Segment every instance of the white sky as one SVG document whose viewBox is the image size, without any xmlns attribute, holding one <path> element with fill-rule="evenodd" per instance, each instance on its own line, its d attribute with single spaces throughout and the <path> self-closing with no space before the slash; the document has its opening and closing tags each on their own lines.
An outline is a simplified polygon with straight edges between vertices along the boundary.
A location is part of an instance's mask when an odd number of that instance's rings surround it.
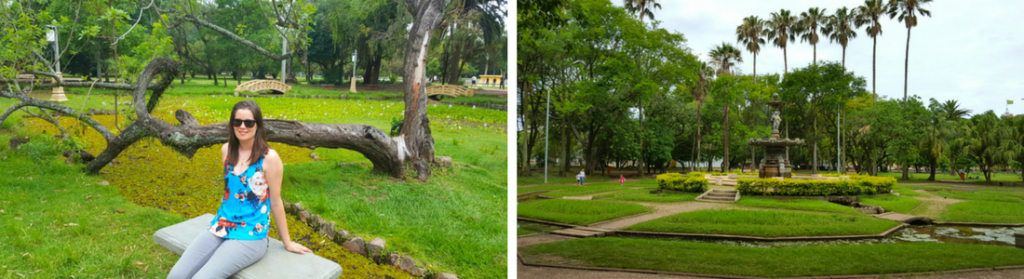
<svg viewBox="0 0 1024 279">
<path fill-rule="evenodd" d="M 908 94 L 921 96 L 926 105 L 929 98 L 934 98 L 942 102 L 953 98 L 974 114 L 992 110 L 1001 115 L 1006 110 L 1006 100 L 1016 101 L 1008 107 L 1012 114 L 1024 114 L 1024 32 L 1017 18 L 1024 9 L 1024 1 L 986 1 L 938 0 L 926 6 L 933 17 L 919 17 L 918 25 L 911 30 Z M 673 1 L 661 0 L 662 10 L 655 10 L 655 19 L 661 22 L 661 27 L 684 34 L 690 48 L 704 60 L 709 60 L 706 54 L 716 45 L 727 42 L 743 50 L 743 62 L 737 66 L 744 73 L 751 73 L 753 69 L 753 57 L 736 42 L 735 29 L 746 16 L 754 15 L 768 21 L 771 13 L 787 8 L 795 17 L 812 7 L 826 8 L 826 14 L 833 14 L 836 9 L 842 7 L 853 8 L 863 4 L 863 0 L 838 0 L 828 1 L 794 0 L 781 1 L 733 0 L 712 1 L 700 0 Z M 886 18 L 882 23 L 883 34 L 878 38 L 877 53 L 877 93 L 888 98 L 902 98 L 907 31 L 903 23 Z M 856 38 L 850 41 L 846 55 L 846 68 L 867 80 L 867 89 L 871 91 L 872 41 L 863 29 L 867 26 L 858 29 Z M 769 43 L 763 46 L 757 58 L 757 75 L 783 72 L 783 50 Z M 813 47 L 809 44 L 798 39 L 787 46 L 788 62 L 790 70 L 812 64 Z M 830 42 L 826 38 L 819 42 L 817 52 L 818 60 L 842 61 L 842 46 Z M 623 0 L 612 0 L 615 5 L 622 6 Z"/>
</svg>

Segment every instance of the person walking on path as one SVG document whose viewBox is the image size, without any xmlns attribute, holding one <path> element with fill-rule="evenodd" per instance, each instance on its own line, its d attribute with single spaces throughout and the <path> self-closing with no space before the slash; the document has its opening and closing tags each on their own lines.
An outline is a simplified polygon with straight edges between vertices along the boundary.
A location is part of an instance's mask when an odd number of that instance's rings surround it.
<svg viewBox="0 0 1024 279">
<path fill-rule="evenodd" d="M 500 82 L 499 89 L 505 89 L 505 83 L 506 77 L 504 76 L 502 76 Z"/>
<path fill-rule="evenodd" d="M 625 181 L 625 180 L 624 176 L 620 174 L 620 186 L 623 186 Z"/>
<path fill-rule="evenodd" d="M 251 100 L 245 100 L 235 104 L 231 112 L 228 128 L 229 141 L 222 146 L 224 193 L 221 198 L 221 205 L 206 231 L 202 232 L 189 244 L 168 274 L 168 278 L 227 278 L 258 261 L 264 256 L 269 246 L 268 232 L 272 214 L 285 250 L 299 254 L 312 253 L 310 249 L 292 241 L 289 234 L 283 203 L 280 196 L 284 169 L 280 155 L 267 144 L 262 113 L 257 103 Z"/>
<path fill-rule="evenodd" d="M 578 176 L 579 176 L 580 187 L 581 186 L 583 186 L 585 179 L 585 173 L 583 169 L 581 169 L 581 171 Z"/>
</svg>

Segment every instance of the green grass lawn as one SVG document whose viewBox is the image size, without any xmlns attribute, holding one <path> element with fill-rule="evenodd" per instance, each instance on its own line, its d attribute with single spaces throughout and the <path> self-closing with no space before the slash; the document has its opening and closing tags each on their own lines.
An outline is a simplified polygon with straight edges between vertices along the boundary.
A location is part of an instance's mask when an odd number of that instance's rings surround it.
<svg viewBox="0 0 1024 279">
<path fill-rule="evenodd" d="M 1024 250 L 1011 247 L 933 243 L 911 243 L 863 245 L 809 246 L 765 249 L 703 242 L 606 237 L 602 238 L 588 238 L 540 244 L 519 249 L 523 256 L 530 262 L 601 267 L 639 269 L 727 275 L 774 277 L 923 272 L 1024 264 Z"/>
<path fill-rule="evenodd" d="M 774 199 L 766 198 L 742 197 L 736 203 L 741 205 L 753 207 L 774 208 L 827 212 L 855 214 L 864 214 L 850 207 L 825 201 L 805 199 Z"/>
<path fill-rule="evenodd" d="M 409 255 L 432 271 L 453 272 L 464 278 L 506 278 L 506 256 L 507 137 L 504 130 L 508 112 L 457 106 L 439 106 L 428 108 L 437 156 L 451 156 L 456 165 L 450 169 L 435 169 L 429 183 L 422 183 L 410 178 L 416 173 L 409 169 L 406 182 L 370 173 L 371 163 L 359 153 L 342 149 L 316 149 L 320 162 L 309 159 L 311 150 L 274 143 L 270 143 L 282 156 L 286 168 L 282 196 L 287 201 L 298 202 L 355 235 L 365 238 L 381 237 L 387 240 L 389 251 Z M 216 210 L 220 200 L 214 199 L 218 192 L 219 146 L 202 148 L 190 159 L 180 155 L 154 140 L 143 140 L 125 150 L 101 175 L 126 199 L 138 205 L 165 210 L 176 216 L 192 217 Z M 392 117 L 401 117 L 402 100 L 338 100 L 275 98 L 257 98 L 265 117 L 296 120 L 306 122 L 368 124 L 389 132 Z M 174 124 L 173 110 L 183 109 L 192 113 L 202 125 L 226 121 L 232 105 L 245 98 L 222 95 L 215 96 L 180 92 L 163 98 L 153 114 Z M 338 245 L 326 244 L 313 236 L 318 243 L 311 248 L 319 255 L 342 264 L 349 276 L 402 276 L 370 263 L 355 261 L 352 255 Z M 2 127 L 36 135 L 53 134 L 56 130 L 52 125 L 36 119 L 22 119 L 18 111 Z M 86 108 L 113 109 L 113 95 L 91 95 L 86 103 L 84 95 L 68 94 L 70 101 L 62 104 L 78 109 L 87 103 Z M 98 154 L 106 146 L 96 131 L 88 130 L 75 136 L 92 154 Z M 97 120 L 115 131 L 113 116 L 95 116 Z M 0 98 L 0 110 L 14 104 L 14 100 Z M 62 127 L 70 127 L 75 122 L 68 118 L 61 118 Z M 148 174 L 158 173 L 161 179 L 154 179 Z M 119 101 L 125 102 L 130 99 L 122 95 Z M 272 226 L 270 233 L 276 235 L 276 229 Z"/>
<path fill-rule="evenodd" d="M 628 190 L 600 196 L 595 196 L 595 198 L 599 198 L 605 200 L 635 201 L 638 202 L 679 202 L 694 201 L 701 193 L 668 193 L 650 194 L 650 191 L 657 189 L 655 188 L 647 188 L 641 189 Z"/>
<path fill-rule="evenodd" d="M 517 176 L 517 185 L 523 185 L 544 184 L 544 174 L 542 170 L 538 172 L 534 172 L 529 176 Z M 565 177 L 556 175 L 557 170 L 549 170 L 547 181 L 548 184 L 557 184 L 572 183 L 576 183 L 575 177 L 576 173 L 572 173 L 571 175 Z M 592 177 L 588 177 L 588 181 L 589 179 Z"/>
<path fill-rule="evenodd" d="M 540 191 L 550 191 L 542 194 L 542 195 L 550 197 L 581 196 L 607 192 L 630 190 L 630 187 L 622 187 L 617 183 L 589 183 L 584 186 L 568 185 L 539 186 L 523 187 L 517 187 L 518 194 Z"/>
<path fill-rule="evenodd" d="M 887 196 L 869 197 L 860 197 L 859 200 L 862 204 L 880 206 L 888 212 L 908 213 L 922 203 L 922 201 L 914 198 L 892 195 L 885 195 Z"/>
<path fill-rule="evenodd" d="M 550 199 L 527 202 L 518 204 L 517 212 L 518 216 L 523 217 L 576 225 L 588 225 L 597 222 L 647 212 L 651 210 L 641 205 L 609 201 L 591 200 L 572 200 Z"/>
<path fill-rule="evenodd" d="M 948 206 L 947 211 L 941 215 L 941 221 L 958 222 L 1002 223 L 1024 223 L 1024 203 L 1018 202 L 1009 202 L 979 201 L 969 200 L 953 204 Z"/>
<path fill-rule="evenodd" d="M 48 147 L 42 143 L 54 144 L 52 140 L 37 137 L 29 147 L 22 146 L 21 150 L 0 152 L 0 173 L 4 178 L 0 180 L 0 239 L 0 262 L 4 263 L 0 271 L 0 278 L 106 278 L 119 277 L 126 278 L 165 277 L 179 256 L 152 241 L 152 235 L 156 230 L 185 220 L 185 218 L 158 209 L 136 205 L 122 198 L 115 187 L 99 185 L 101 177 L 84 175 L 78 168 L 58 161 L 31 157 L 42 155 L 50 157 L 57 156 L 58 150 Z M 11 134 L 0 134 L 0 150 L 5 150 Z"/>
<path fill-rule="evenodd" d="M 884 177 L 893 177 L 899 180 L 899 182 L 905 182 L 922 183 L 933 182 L 927 180 L 931 173 L 919 173 L 911 172 L 908 174 L 911 180 L 900 180 L 902 177 L 902 172 L 879 172 L 877 176 Z M 1022 178 L 1020 174 L 1004 173 L 992 173 L 992 182 L 1021 182 Z M 937 172 L 935 176 L 935 180 L 954 180 L 961 181 L 959 175 L 953 175 L 946 173 L 946 174 Z M 975 183 L 985 183 L 984 173 L 978 172 L 971 172 L 969 176 L 977 176 L 981 179 L 968 179 L 963 181 Z"/>
<path fill-rule="evenodd" d="M 754 210 L 704 210 L 677 214 L 636 224 L 626 228 L 628 230 L 662 232 L 718 234 L 770 237 L 852 235 L 877 234 L 896 226 L 898 223 L 887 220 L 852 215 Z"/>
</svg>

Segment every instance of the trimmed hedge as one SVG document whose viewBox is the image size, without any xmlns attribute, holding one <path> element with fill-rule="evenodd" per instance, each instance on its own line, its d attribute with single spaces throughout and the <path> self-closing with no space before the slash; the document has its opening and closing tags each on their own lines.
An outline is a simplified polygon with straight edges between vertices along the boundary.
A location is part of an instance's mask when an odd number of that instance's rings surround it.
<svg viewBox="0 0 1024 279">
<path fill-rule="evenodd" d="M 851 176 L 850 180 L 797 180 L 757 179 L 743 178 L 737 179 L 737 190 L 744 195 L 804 196 L 860 195 L 869 194 L 889 193 L 896 184 L 896 179 L 892 177 Z"/>
<path fill-rule="evenodd" d="M 665 190 L 669 190 L 700 193 L 706 192 L 709 188 L 708 183 L 708 179 L 704 178 L 703 175 L 697 176 L 692 176 L 690 175 L 684 176 L 678 173 L 667 173 L 656 176 L 659 188 Z"/>
<path fill-rule="evenodd" d="M 731 172 L 690 172 L 686 175 L 689 177 L 693 177 L 698 176 L 702 177 L 706 174 L 710 174 L 714 176 L 723 176 L 731 174 L 744 175 L 754 175 L 754 176 L 758 175 L 758 172 L 746 172 L 735 171 Z"/>
</svg>

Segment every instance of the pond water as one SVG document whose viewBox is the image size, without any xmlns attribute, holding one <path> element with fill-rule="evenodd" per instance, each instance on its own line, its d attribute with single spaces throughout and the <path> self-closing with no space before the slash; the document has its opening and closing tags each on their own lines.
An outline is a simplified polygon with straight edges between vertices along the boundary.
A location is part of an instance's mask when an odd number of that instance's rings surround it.
<svg viewBox="0 0 1024 279">
<path fill-rule="evenodd" d="M 861 245 L 884 244 L 918 242 L 928 242 L 966 244 L 1004 246 L 1014 246 L 1015 240 L 1014 233 L 1020 232 L 1024 233 L 1024 227 L 987 227 L 973 226 L 915 225 L 900 230 L 885 238 L 875 239 L 808 240 L 804 241 L 764 241 L 742 240 L 730 240 L 684 237 L 664 237 L 646 236 L 637 238 L 650 238 L 676 240 L 698 241 L 738 246 L 761 248 L 795 247 L 816 245 L 820 246 L 843 245 Z M 526 221 L 519 221 L 517 225 L 521 227 L 532 226 L 549 226 Z"/>
</svg>

